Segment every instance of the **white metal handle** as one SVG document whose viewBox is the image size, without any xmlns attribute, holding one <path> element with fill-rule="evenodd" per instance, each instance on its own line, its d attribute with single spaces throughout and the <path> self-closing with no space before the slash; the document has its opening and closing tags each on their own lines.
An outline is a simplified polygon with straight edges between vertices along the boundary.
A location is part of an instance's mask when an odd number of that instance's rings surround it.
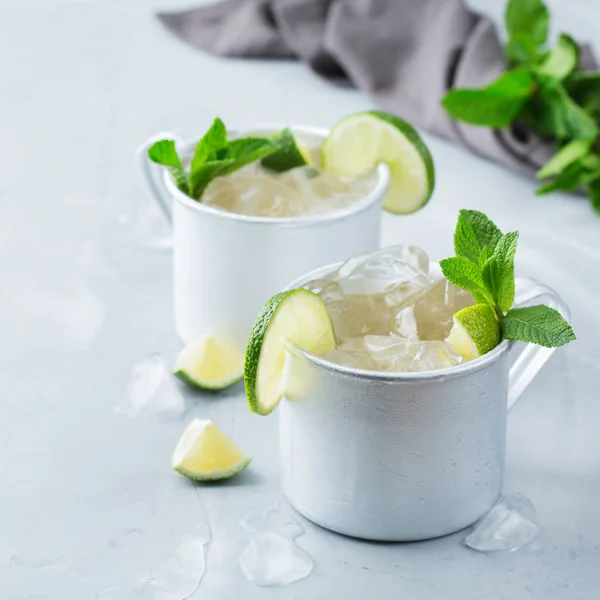
<svg viewBox="0 0 600 600">
<path fill-rule="evenodd" d="M 532 344 L 527 344 L 512 366 L 509 373 L 508 410 L 510 411 L 520 396 L 555 350 L 555 348 L 547 348 Z M 530 305 L 542 301 L 549 306 L 557 310 L 568 320 L 570 316 L 569 308 L 556 292 L 550 288 L 532 279 L 526 278 L 517 278 L 515 282 L 516 286 L 516 296 L 514 306 L 519 307 Z"/>
<path fill-rule="evenodd" d="M 164 169 L 150 160 L 148 157 L 148 149 L 157 141 L 164 139 L 172 139 L 180 149 L 183 145 L 183 141 L 177 136 L 167 132 L 156 135 L 144 142 L 136 151 L 136 160 L 148 187 L 151 193 L 158 205 L 161 211 L 170 223 L 172 219 L 172 200 L 164 182 Z"/>
</svg>

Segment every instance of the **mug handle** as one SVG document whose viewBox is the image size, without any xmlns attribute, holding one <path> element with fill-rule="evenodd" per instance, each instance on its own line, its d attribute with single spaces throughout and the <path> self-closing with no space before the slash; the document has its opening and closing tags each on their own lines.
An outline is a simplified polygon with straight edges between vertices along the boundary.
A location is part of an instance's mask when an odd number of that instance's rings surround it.
<svg viewBox="0 0 600 600">
<path fill-rule="evenodd" d="M 152 195 L 166 219 L 171 223 L 172 219 L 172 203 L 171 196 L 166 187 L 164 181 L 164 172 L 163 168 L 156 164 L 148 158 L 148 150 L 154 142 L 164 139 L 171 139 L 175 141 L 176 146 L 183 147 L 183 141 L 177 136 L 169 132 L 165 132 L 156 135 L 150 138 L 140 145 L 136 152 L 136 160 L 141 172 Z"/>
<path fill-rule="evenodd" d="M 555 348 L 547 348 L 532 344 L 527 344 L 510 369 L 509 374 L 508 409 L 510 411 L 520 396 L 555 350 Z M 570 316 L 569 308 L 555 291 L 533 279 L 527 278 L 515 278 L 516 294 L 514 307 L 520 307 L 537 303 L 543 299 L 547 305 L 557 310 L 568 320 Z"/>
</svg>

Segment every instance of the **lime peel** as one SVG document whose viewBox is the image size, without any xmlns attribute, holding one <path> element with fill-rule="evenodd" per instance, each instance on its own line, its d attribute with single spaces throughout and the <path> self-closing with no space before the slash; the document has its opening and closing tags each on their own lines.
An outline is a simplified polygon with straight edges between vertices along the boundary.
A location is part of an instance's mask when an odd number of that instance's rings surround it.
<svg viewBox="0 0 600 600">
<path fill-rule="evenodd" d="M 286 128 L 274 136 L 278 149 L 273 153 L 261 159 L 261 165 L 267 169 L 276 172 L 282 172 L 290 169 L 308 164 L 310 162 L 309 155 L 303 145 L 298 142 L 292 132 Z"/>
<path fill-rule="evenodd" d="M 250 410 L 261 415 L 267 415 L 275 409 L 284 395 L 283 382 L 286 363 L 286 345 L 290 343 L 317 356 L 336 348 L 335 335 L 330 315 L 324 301 L 316 294 L 303 288 L 278 293 L 266 303 L 258 317 L 252 330 L 246 352 L 244 376 L 247 397 Z"/>
<path fill-rule="evenodd" d="M 466 307 L 453 315 L 453 327 L 445 341 L 450 344 L 460 353 L 464 360 L 469 361 L 484 355 L 498 345 L 501 340 L 501 335 L 499 322 L 493 308 L 487 304 L 477 304 Z"/>
</svg>

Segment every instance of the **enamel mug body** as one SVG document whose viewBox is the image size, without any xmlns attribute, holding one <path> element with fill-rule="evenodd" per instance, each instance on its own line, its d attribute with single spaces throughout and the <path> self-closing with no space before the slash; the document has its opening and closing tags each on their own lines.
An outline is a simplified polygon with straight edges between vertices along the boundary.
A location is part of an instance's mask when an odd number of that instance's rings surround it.
<svg viewBox="0 0 600 600">
<path fill-rule="evenodd" d="M 173 265 L 175 321 L 178 334 L 187 343 L 200 334 L 229 334 L 244 345 L 255 319 L 264 303 L 293 277 L 325 263 L 341 260 L 358 253 L 376 249 L 379 245 L 381 210 L 381 203 L 389 184 L 389 171 L 385 165 L 378 166 L 376 181 L 371 192 L 351 206 L 335 212 L 290 218 L 255 217 L 233 213 L 205 205 L 188 197 L 176 187 L 168 173 L 148 160 L 147 151 L 153 140 L 165 138 L 174 139 L 172 135 L 164 134 L 146 142 L 139 150 L 140 165 L 150 188 L 159 205 L 173 226 Z M 328 131 L 317 128 L 291 126 L 292 131 L 302 137 L 322 142 Z M 258 126 L 242 133 L 272 134 L 283 126 Z M 178 147 L 184 155 L 192 150 L 192 146 L 179 143 Z"/>
<path fill-rule="evenodd" d="M 304 384 L 301 393 L 282 401 L 278 409 L 280 417 L 281 477 L 284 494 L 298 511 L 313 522 L 340 533 L 367 539 L 387 541 L 407 541 L 427 539 L 452 533 L 474 523 L 494 505 L 501 491 L 504 469 L 507 411 L 553 351 L 528 345 L 511 367 L 509 361 L 512 344 L 504 340 L 499 346 L 481 358 L 444 370 L 403 374 L 363 371 L 341 366 L 293 349 L 291 359 Z M 529 280 L 519 280 L 517 304 L 524 305 L 544 296 L 565 314 L 566 308 L 552 291 Z M 331 267 L 312 273 L 294 282 L 291 288 L 327 274 Z"/>
</svg>

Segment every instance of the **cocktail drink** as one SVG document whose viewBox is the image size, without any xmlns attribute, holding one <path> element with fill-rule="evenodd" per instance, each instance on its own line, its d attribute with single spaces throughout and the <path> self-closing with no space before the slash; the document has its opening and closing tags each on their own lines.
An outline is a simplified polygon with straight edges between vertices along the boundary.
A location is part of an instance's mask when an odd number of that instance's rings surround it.
<svg viewBox="0 0 600 600">
<path fill-rule="evenodd" d="M 444 278 L 440 271 L 431 270 L 428 255 L 422 250 L 414 246 L 399 245 L 352 258 L 326 277 L 308 282 L 305 287 L 317 293 L 325 302 L 331 316 L 338 343 L 337 348 L 324 354 L 323 358 L 339 364 L 359 369 L 401 373 L 426 371 L 446 368 L 458 365 L 465 359 L 447 340 L 453 325 L 453 315 L 462 309 L 475 303 L 471 293 L 459 288 Z"/>
<path fill-rule="evenodd" d="M 373 189 L 377 181 L 377 176 L 374 169 L 367 173 L 353 178 L 343 178 L 324 171 L 320 166 L 320 154 L 322 138 L 298 134 L 295 139 L 302 150 L 302 156 L 306 163 L 281 172 L 268 169 L 259 160 L 248 165 L 226 177 L 218 177 L 212 180 L 203 192 L 202 201 L 205 205 L 240 214 L 263 217 L 282 218 L 325 214 L 347 209 L 366 197 Z"/>
</svg>

